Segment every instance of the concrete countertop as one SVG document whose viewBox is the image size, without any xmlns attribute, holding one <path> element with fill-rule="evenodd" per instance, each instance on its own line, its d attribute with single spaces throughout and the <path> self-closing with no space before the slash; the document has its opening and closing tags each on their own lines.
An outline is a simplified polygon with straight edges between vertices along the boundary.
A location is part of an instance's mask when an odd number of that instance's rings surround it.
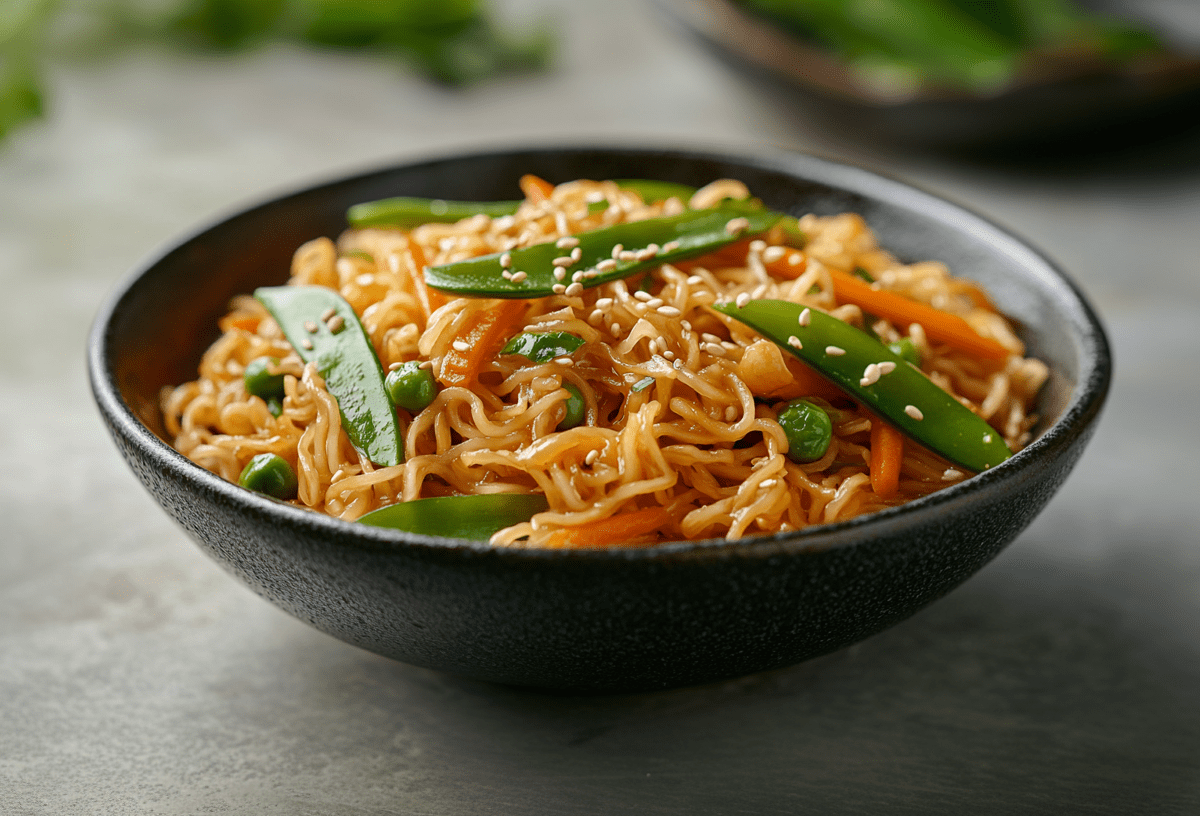
<svg viewBox="0 0 1200 816">
<path fill-rule="evenodd" d="M 461 93 L 432 87 L 383 59 L 274 48 L 222 60 L 141 47 L 97 62 L 57 64 L 51 75 L 52 114 L 0 146 L 0 279 L 7 294 L 0 371 L 0 812 L 15 814 L 103 813 L 410 814 L 499 813 L 1185 813 L 1200 810 L 1200 575 L 1196 351 L 1200 344 L 1200 132 L 1150 134 L 1133 148 L 1045 160 L 955 161 L 853 142 L 824 131 L 706 53 L 641 2 L 558 6 L 562 43 L 558 68 L 545 76 L 504 78 Z M 970 582 L 905 623 L 842 652 L 795 667 L 705 687 L 636 696 L 577 698 L 494 687 L 388 661 L 318 633 L 254 596 L 202 555 L 138 485 L 104 431 L 90 399 L 83 362 L 87 329 L 102 299 L 136 264 L 186 231 L 249 202 L 340 174 L 466 147 L 611 140 L 807 150 L 865 165 L 962 201 L 1022 234 L 1066 267 L 1098 306 L 1114 344 L 1118 374 L 1098 434 L 1066 486 L 1028 531 Z"/>
</svg>

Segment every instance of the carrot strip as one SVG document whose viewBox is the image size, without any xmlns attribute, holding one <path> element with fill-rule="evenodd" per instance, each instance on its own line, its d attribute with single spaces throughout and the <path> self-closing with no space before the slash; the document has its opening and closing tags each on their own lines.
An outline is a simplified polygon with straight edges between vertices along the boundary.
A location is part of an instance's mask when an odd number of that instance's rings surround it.
<svg viewBox="0 0 1200 816">
<path fill-rule="evenodd" d="M 427 319 L 436 309 L 445 304 L 446 296 L 442 293 L 427 286 L 424 277 L 424 270 L 428 264 L 424 252 L 417 242 L 411 240 L 407 241 L 407 255 L 402 259 L 401 270 L 406 277 L 408 284 L 418 299 Z"/>
<path fill-rule="evenodd" d="M 961 351 L 990 360 L 1002 362 L 1012 353 L 997 341 L 981 336 L 962 318 L 892 292 L 875 289 L 869 284 L 839 270 L 830 269 L 835 295 L 840 301 L 856 304 L 865 311 L 904 326 L 919 322 L 930 339 L 947 344 Z"/>
<path fill-rule="evenodd" d="M 252 316 L 234 317 L 228 316 L 219 321 L 219 325 L 222 331 L 228 331 L 232 329 L 240 329 L 251 333 L 256 332 L 259 324 L 259 318 Z"/>
<path fill-rule="evenodd" d="M 720 268 L 734 266 L 744 266 L 751 239 L 744 239 L 727 245 L 707 254 L 675 262 L 671 264 L 680 270 L 689 272 L 696 267 L 713 268 Z"/>
<path fill-rule="evenodd" d="M 526 198 L 535 204 L 544 202 L 550 199 L 555 188 L 553 184 L 533 174 L 525 174 L 519 180 L 519 186 Z"/>
<path fill-rule="evenodd" d="M 898 491 L 900 474 L 903 457 L 904 438 L 900 431 L 876 417 L 872 417 L 870 438 L 870 482 L 875 493 L 880 497 L 886 499 L 894 497 Z"/>
<path fill-rule="evenodd" d="M 438 379 L 445 386 L 467 386 L 476 379 L 484 363 L 496 354 L 511 335 L 517 330 L 527 308 L 527 300 L 494 300 L 489 307 L 478 311 L 476 317 L 455 340 L 465 344 L 466 350 L 460 351 L 452 345 L 444 355 L 442 367 Z"/>
<path fill-rule="evenodd" d="M 651 507 L 629 513 L 621 514 L 575 527 L 560 529 L 551 534 L 548 542 L 549 546 L 566 547 L 588 547 L 620 545 L 655 531 L 667 525 L 673 516 L 668 507 Z"/>
</svg>

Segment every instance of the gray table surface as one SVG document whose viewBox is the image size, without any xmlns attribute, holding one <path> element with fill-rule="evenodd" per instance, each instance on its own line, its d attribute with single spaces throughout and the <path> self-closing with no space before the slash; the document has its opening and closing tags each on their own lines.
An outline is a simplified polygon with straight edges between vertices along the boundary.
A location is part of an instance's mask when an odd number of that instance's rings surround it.
<svg viewBox="0 0 1200 816">
<path fill-rule="evenodd" d="M 0 147 L 0 273 L 7 304 L 0 339 L 0 813 L 82 813 L 440 814 L 463 813 L 1183 813 L 1200 811 L 1200 520 L 1197 356 L 1200 332 L 1200 135 L 1174 134 L 1123 152 L 1053 161 L 962 162 L 841 140 L 720 64 L 642 3 L 624 0 L 558 6 L 562 44 L 557 71 L 452 93 L 428 85 L 381 59 L 274 48 L 224 61 L 142 47 L 101 61 L 57 64 L 52 73 L 52 116 Z M 1066 486 L 1027 532 L 970 582 L 908 621 L 848 650 L 792 668 L 700 688 L 634 696 L 578 698 L 494 687 L 388 661 L 315 632 L 259 599 L 206 559 L 138 486 L 100 425 L 83 366 L 86 332 L 100 301 L 139 261 L 192 226 L 272 193 L 343 173 L 460 148 L 594 139 L 810 150 L 882 170 L 969 204 L 1021 233 L 1068 268 L 1100 308 L 1115 347 L 1118 374 L 1099 433 Z"/>
</svg>

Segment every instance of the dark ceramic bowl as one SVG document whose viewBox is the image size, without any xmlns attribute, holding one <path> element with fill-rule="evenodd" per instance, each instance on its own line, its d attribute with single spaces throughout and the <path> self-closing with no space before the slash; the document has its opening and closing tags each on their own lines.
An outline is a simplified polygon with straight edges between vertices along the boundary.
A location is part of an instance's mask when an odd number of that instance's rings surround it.
<svg viewBox="0 0 1200 816">
<path fill-rule="evenodd" d="M 322 185 L 256 206 L 189 237 L 130 278 L 100 311 L 89 343 L 90 376 L 97 404 L 123 456 L 153 496 L 211 557 L 265 598 L 324 632 L 397 660 L 491 681 L 554 689 L 625 690 L 672 687 L 785 666 L 846 646 L 900 621 L 957 586 L 991 559 L 1028 524 L 1066 477 L 1093 431 L 1110 379 L 1110 356 L 1103 330 L 1079 291 L 1053 264 L 1015 237 L 973 213 L 910 186 L 855 168 L 793 153 L 745 156 L 654 149 L 553 148 L 468 155 L 409 164 Z M 161 388 L 191 379 L 231 295 L 285 281 L 293 249 L 314 236 L 339 234 L 351 203 L 398 194 L 461 199 L 515 198 L 517 177 L 529 171 L 548 179 L 653 177 L 697 185 L 719 177 L 739 177 L 772 207 L 797 213 L 857 211 L 901 259 L 939 259 L 986 286 L 1002 309 L 1018 321 L 1031 353 L 1048 362 L 1053 373 L 1036 406 L 1043 419 L 1036 441 L 1005 463 L 975 478 L 905 506 L 830 526 L 731 543 L 722 540 L 670 543 L 646 549 L 581 551 L 499 548 L 351 524 L 264 499 L 194 465 L 164 442 L 157 402 Z"/>
</svg>

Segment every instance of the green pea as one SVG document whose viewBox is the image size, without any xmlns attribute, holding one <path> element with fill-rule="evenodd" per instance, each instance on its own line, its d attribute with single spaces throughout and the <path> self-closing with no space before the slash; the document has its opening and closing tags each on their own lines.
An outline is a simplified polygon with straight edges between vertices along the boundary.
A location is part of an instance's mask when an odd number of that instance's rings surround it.
<svg viewBox="0 0 1200 816">
<path fill-rule="evenodd" d="M 263 356 L 255 359 L 245 367 L 243 378 L 247 392 L 266 401 L 273 399 L 280 401 L 284 398 L 284 374 L 271 372 L 279 364 L 277 359 Z"/>
<path fill-rule="evenodd" d="M 913 340 L 907 337 L 903 337 L 899 341 L 887 345 L 889 349 L 907 362 L 920 369 L 922 360 L 920 351 L 917 347 Z"/>
<path fill-rule="evenodd" d="M 297 497 L 298 483 L 295 472 L 286 460 L 274 453 L 264 453 L 254 456 L 243 470 L 238 481 L 242 487 L 279 499 L 291 499 Z"/>
<path fill-rule="evenodd" d="M 570 394 L 565 402 L 565 414 L 557 427 L 560 431 L 569 429 L 580 425 L 584 420 L 586 408 L 586 403 L 580 390 L 572 383 L 564 382 L 562 386 Z"/>
<path fill-rule="evenodd" d="M 806 463 L 816 461 L 825 455 L 831 443 L 833 430 L 832 421 L 828 413 L 818 406 L 805 400 L 797 400 L 787 404 L 778 414 L 778 421 L 784 432 L 789 444 L 788 457 L 798 463 Z"/>
<path fill-rule="evenodd" d="M 416 414 L 430 405 L 438 393 L 438 386 L 431 372 L 426 369 L 422 369 L 417 361 L 409 361 L 390 371 L 385 380 L 385 387 L 393 404 Z"/>
</svg>

